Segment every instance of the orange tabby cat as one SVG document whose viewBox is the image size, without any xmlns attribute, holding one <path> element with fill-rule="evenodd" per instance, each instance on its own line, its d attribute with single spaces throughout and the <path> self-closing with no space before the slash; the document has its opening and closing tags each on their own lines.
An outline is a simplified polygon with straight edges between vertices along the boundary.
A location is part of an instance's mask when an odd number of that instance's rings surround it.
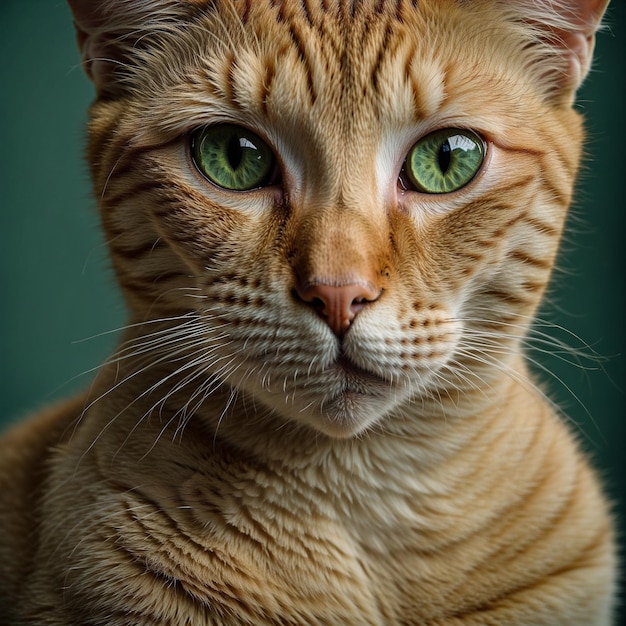
<svg viewBox="0 0 626 626">
<path fill-rule="evenodd" d="M 611 622 L 615 572 L 612 522 L 595 477 L 563 421 L 529 379 L 520 347 L 549 277 L 572 193 L 581 150 L 581 119 L 570 105 L 590 65 L 594 36 L 607 0 L 107 0 L 70 0 L 86 69 L 98 90 L 89 128 L 89 159 L 107 241 L 131 317 L 122 342 L 86 394 L 15 427 L 2 439 L 0 466 L 0 622 L 15 625 L 468 625 L 601 626 Z"/>
</svg>

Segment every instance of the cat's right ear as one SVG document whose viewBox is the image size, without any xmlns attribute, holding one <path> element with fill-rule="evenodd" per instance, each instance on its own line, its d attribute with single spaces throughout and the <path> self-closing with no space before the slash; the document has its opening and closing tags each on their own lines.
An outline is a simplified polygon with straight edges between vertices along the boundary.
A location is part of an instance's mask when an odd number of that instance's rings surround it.
<svg viewBox="0 0 626 626">
<path fill-rule="evenodd" d="M 111 32 L 107 9 L 103 7 L 106 3 L 89 0 L 68 0 L 74 19 L 78 45 L 82 58 L 83 68 L 88 77 L 93 81 L 98 95 L 115 91 L 115 66 L 124 62 L 119 45 L 115 45 L 116 34 Z"/>
<path fill-rule="evenodd" d="M 141 53 L 152 36 L 173 23 L 185 21 L 196 6 L 200 4 L 199 0 L 189 0 L 184 3 L 177 0 L 68 0 L 74 19 L 78 43 L 82 57 L 84 70 L 93 82 L 99 96 L 113 96 L 124 89 L 123 77 L 127 74 L 126 70 L 141 62 Z"/>
</svg>

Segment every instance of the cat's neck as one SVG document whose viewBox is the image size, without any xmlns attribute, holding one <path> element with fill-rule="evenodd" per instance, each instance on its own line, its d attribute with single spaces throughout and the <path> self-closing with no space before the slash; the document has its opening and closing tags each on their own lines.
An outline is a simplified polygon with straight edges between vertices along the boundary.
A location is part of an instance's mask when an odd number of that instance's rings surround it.
<svg viewBox="0 0 626 626">
<path fill-rule="evenodd" d="M 515 377 L 504 374 L 490 382 L 490 392 L 438 403 L 410 402 L 384 418 L 378 426 L 352 439 L 332 439 L 305 426 L 292 425 L 250 403 L 244 396 L 233 397 L 229 388 L 219 387 L 191 415 L 180 414 L 185 391 L 168 393 L 164 402 L 157 402 L 158 394 L 137 392 L 150 387 L 147 368 L 136 385 L 132 377 L 119 385 L 125 367 L 115 363 L 105 368 L 93 390 L 107 389 L 106 402 L 96 400 L 75 436 L 83 440 L 79 463 L 95 463 L 127 482 L 129 487 L 152 484 L 158 491 L 174 489 L 181 498 L 180 485 L 191 479 L 210 487 L 213 464 L 228 468 L 236 483 L 264 482 L 263 476 L 272 476 L 273 489 L 298 492 L 312 508 L 323 505 L 325 514 L 348 521 L 356 540 L 366 542 L 371 550 L 403 549 L 405 541 L 428 549 L 455 536 L 452 528 L 463 515 L 466 525 L 481 525 L 493 506 L 505 506 L 518 492 L 499 479 L 503 474 L 515 476 L 522 488 L 542 473 L 555 430 L 549 407 L 528 382 L 522 358 L 515 365 Z M 404 521 L 414 529 L 411 538 L 393 531 Z M 497 497 L 485 496 L 485 489 L 502 491 Z M 156 368 L 151 375 L 165 375 Z M 474 505 L 483 498 L 485 505 Z"/>
</svg>

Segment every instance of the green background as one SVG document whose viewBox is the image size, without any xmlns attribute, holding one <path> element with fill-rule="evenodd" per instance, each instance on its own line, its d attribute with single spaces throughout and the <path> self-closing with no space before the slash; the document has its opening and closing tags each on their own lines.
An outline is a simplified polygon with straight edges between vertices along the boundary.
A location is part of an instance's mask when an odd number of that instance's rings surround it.
<svg viewBox="0 0 626 626">
<path fill-rule="evenodd" d="M 83 158 L 84 128 L 92 90 L 80 67 L 69 10 L 62 0 L 2 0 L 0 15 L 0 165 L 0 425 L 21 418 L 31 411 L 89 384 L 95 368 L 112 349 L 117 334 L 113 331 L 124 323 L 124 310 L 108 265 Z M 568 414 L 603 473 L 625 530 L 626 422 L 624 418 L 624 247 L 624 187 L 626 180 L 625 84 L 626 2 L 613 0 L 606 30 L 598 38 L 595 68 L 579 95 L 579 107 L 585 114 L 589 131 L 588 156 L 559 264 L 542 317 L 572 332 L 553 331 L 567 343 L 607 358 L 601 362 L 587 358 L 573 364 L 538 352 L 534 354 L 554 375 L 546 377 L 547 388 Z"/>
</svg>

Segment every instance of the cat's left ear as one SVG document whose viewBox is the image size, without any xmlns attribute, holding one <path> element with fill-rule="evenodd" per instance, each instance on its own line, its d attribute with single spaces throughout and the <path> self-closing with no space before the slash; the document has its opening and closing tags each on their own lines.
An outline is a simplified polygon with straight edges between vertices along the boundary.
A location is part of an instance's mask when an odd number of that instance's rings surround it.
<svg viewBox="0 0 626 626">
<path fill-rule="evenodd" d="M 552 68 L 550 79 L 553 83 L 551 91 L 557 98 L 568 103 L 572 101 L 578 88 L 588 74 L 592 60 L 595 41 L 595 35 L 601 24 L 602 17 L 610 0 L 498 0 L 511 8 L 513 4 L 519 9 L 523 20 L 539 30 L 543 39 L 555 53 L 556 64 Z"/>
</svg>

